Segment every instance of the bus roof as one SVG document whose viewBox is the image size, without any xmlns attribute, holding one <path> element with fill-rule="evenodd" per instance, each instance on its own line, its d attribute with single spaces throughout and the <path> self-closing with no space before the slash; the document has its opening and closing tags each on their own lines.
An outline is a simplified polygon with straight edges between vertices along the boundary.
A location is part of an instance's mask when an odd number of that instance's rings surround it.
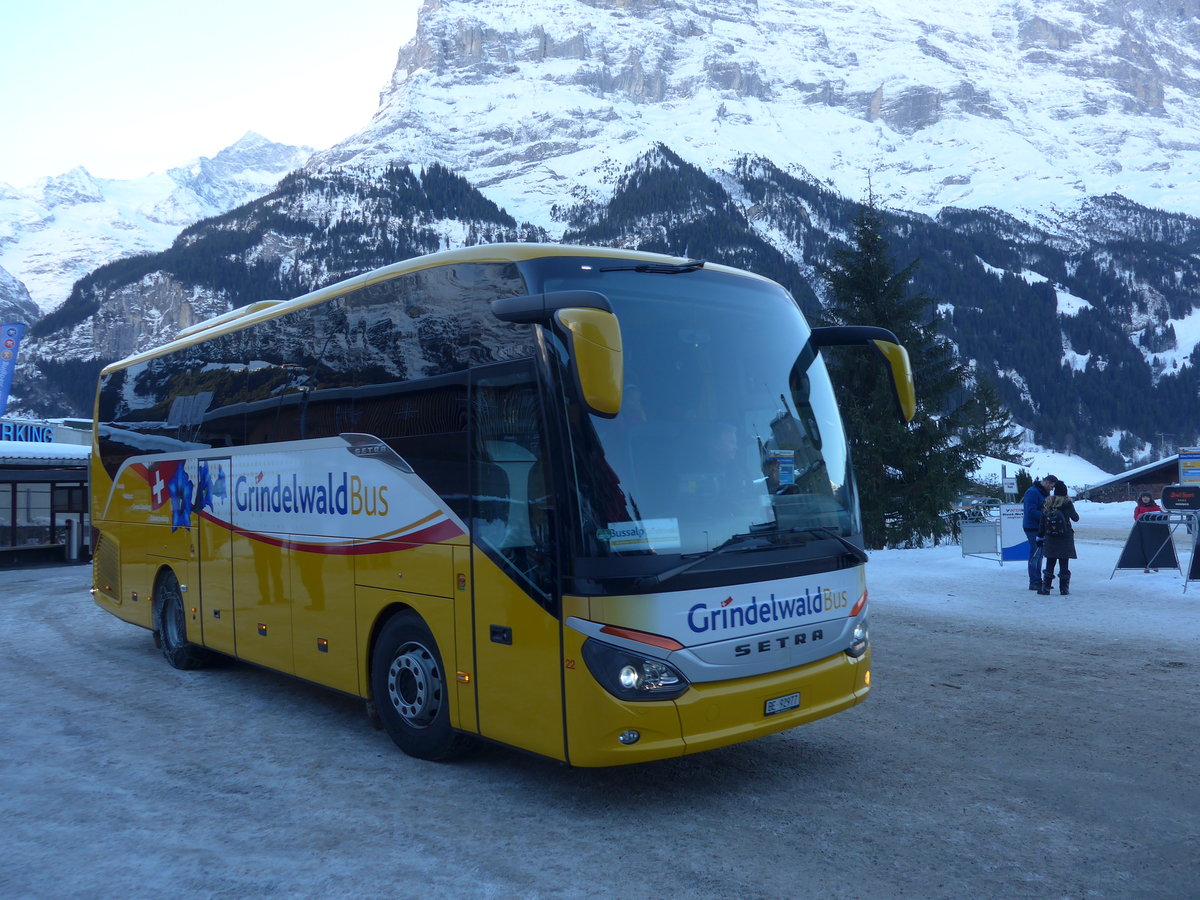
<svg viewBox="0 0 1200 900">
<path fill-rule="evenodd" d="M 104 367 L 102 375 L 171 351 L 239 330 L 244 327 L 262 321 L 412 272 L 453 264 L 483 262 L 516 262 L 547 257 L 578 256 L 642 261 L 674 265 L 685 264 L 689 259 L 644 251 L 605 247 L 535 243 L 494 243 L 447 250 L 408 259 L 349 278 L 289 300 L 261 300 L 182 328 L 174 340 L 149 350 L 138 352 Z M 714 263 L 706 263 L 704 268 L 769 281 L 762 275 Z"/>
</svg>

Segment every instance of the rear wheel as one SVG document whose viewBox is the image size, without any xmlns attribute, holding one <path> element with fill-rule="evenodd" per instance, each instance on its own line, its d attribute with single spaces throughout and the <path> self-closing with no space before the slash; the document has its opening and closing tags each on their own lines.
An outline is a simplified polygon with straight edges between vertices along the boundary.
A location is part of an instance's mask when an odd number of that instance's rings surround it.
<svg viewBox="0 0 1200 900">
<path fill-rule="evenodd" d="M 186 620 L 181 588 L 175 574 L 169 570 L 161 574 L 156 592 L 158 604 L 158 633 L 163 655 L 175 669 L 199 669 L 210 661 L 212 655 L 202 647 L 188 642 Z"/>
<path fill-rule="evenodd" d="M 409 755 L 427 760 L 448 760 L 461 755 L 473 744 L 470 737 L 455 731 L 449 724 L 449 682 L 434 638 L 423 620 L 412 610 L 404 610 L 388 621 L 379 635 L 372 656 L 371 681 L 375 707 L 384 728 L 399 748 Z"/>
</svg>

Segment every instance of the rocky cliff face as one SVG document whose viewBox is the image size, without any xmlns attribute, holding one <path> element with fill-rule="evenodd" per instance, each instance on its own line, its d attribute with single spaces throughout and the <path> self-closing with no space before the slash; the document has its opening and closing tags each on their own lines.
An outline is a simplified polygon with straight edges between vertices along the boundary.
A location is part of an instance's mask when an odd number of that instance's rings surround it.
<svg viewBox="0 0 1200 900">
<path fill-rule="evenodd" d="M 198 294 L 194 289 L 163 273 L 157 272 L 107 294 L 102 308 L 84 324 L 85 333 L 76 337 L 85 337 L 94 355 L 104 360 L 120 358 L 133 352 L 155 346 L 173 338 L 181 329 L 226 311 L 229 305 L 224 299 Z"/>
<path fill-rule="evenodd" d="M 763 155 L 785 170 L 802 169 L 854 197 L 871 190 L 889 205 L 933 214 L 945 206 L 994 207 L 1025 215 L 1074 204 L 1088 196 L 1118 193 L 1149 206 L 1200 214 L 1200 30 L 1196 0 L 1046 0 L 849 4 L 805 0 L 545 0 L 535 6 L 516 0 L 425 0 L 415 39 L 401 51 L 393 78 L 368 129 L 313 159 L 312 167 L 438 160 L 463 173 L 518 217 L 548 223 L 564 197 L 601 196 L 612 187 L 611 175 L 659 140 L 707 170 L 727 168 L 747 151 Z"/>
<path fill-rule="evenodd" d="M 23 283 L 0 267 L 0 324 L 11 322 L 30 324 L 40 317 L 40 311 L 32 301 Z"/>
</svg>

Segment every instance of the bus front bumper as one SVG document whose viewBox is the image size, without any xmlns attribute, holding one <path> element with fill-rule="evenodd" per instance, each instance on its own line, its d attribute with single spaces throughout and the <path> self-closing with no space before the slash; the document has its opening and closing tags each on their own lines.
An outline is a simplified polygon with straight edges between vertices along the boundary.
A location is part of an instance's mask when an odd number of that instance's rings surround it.
<svg viewBox="0 0 1200 900">
<path fill-rule="evenodd" d="M 869 692 L 870 650 L 856 660 L 842 653 L 806 665 L 774 673 L 720 682 L 694 684 L 676 700 L 629 702 L 615 698 L 601 687 L 582 665 L 573 670 L 568 667 L 566 708 L 568 758 L 571 766 L 613 766 L 668 758 L 719 748 L 799 726 L 847 709 L 862 701 Z M 795 701 L 786 699 L 799 694 L 798 706 L 770 714 L 768 709 Z"/>
</svg>

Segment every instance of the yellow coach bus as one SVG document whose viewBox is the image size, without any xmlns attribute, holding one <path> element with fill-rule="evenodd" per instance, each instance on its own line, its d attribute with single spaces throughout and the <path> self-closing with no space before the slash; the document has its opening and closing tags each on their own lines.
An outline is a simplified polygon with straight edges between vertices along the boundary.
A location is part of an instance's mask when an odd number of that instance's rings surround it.
<svg viewBox="0 0 1200 900">
<path fill-rule="evenodd" d="M 639 252 L 555 245 L 499 244 L 437 253 L 392 265 L 291 300 L 260 302 L 184 329 L 173 342 L 106 367 L 96 400 L 92 478 L 95 602 L 119 618 L 151 630 L 171 666 L 192 669 L 221 653 L 360 697 L 402 751 L 426 759 L 450 759 L 480 737 L 578 766 L 618 765 L 694 753 L 786 729 L 849 708 L 868 694 L 870 656 L 860 517 L 847 444 L 820 347 L 855 343 L 875 349 L 890 369 L 904 416 L 915 406 L 907 355 L 891 333 L 877 328 L 810 329 L 791 295 L 771 280 L 723 266 Z"/>
</svg>

